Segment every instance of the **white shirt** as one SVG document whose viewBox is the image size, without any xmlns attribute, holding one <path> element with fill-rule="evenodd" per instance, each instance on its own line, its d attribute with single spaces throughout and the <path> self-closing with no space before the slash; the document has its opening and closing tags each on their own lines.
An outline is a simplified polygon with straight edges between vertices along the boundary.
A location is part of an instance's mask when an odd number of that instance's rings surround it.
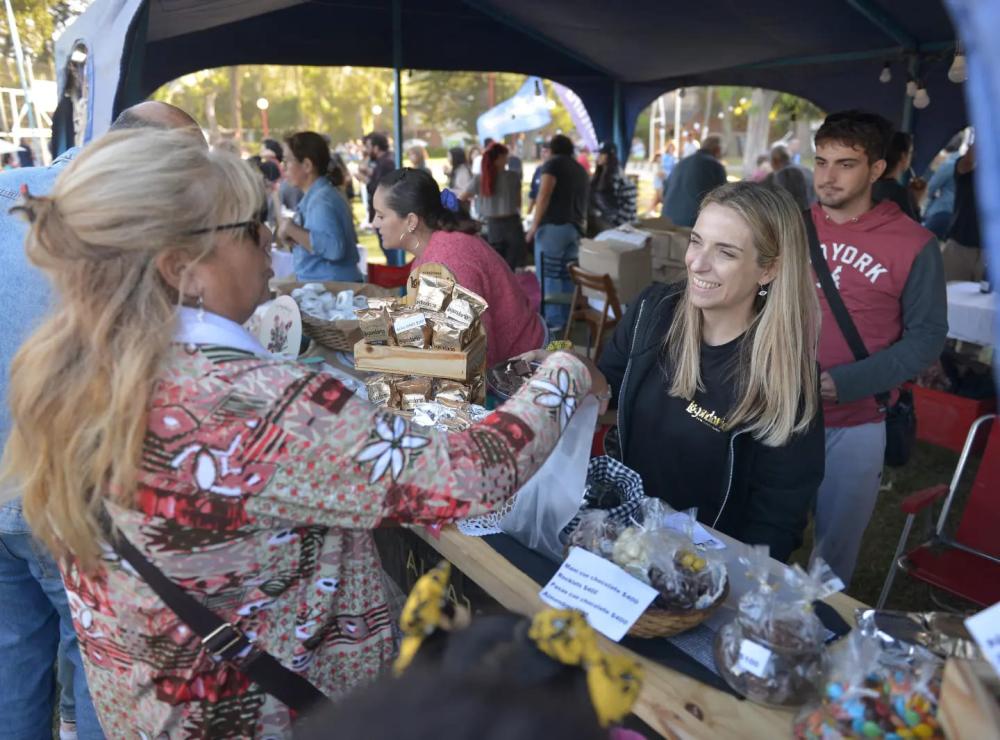
<svg viewBox="0 0 1000 740">
<path fill-rule="evenodd" d="M 216 345 L 230 347 L 265 357 L 272 355 L 241 325 L 229 319 L 207 311 L 202 312 L 202 318 L 198 319 L 199 309 L 181 306 L 176 314 L 178 321 L 173 340 L 178 343 L 201 345 Z"/>
</svg>

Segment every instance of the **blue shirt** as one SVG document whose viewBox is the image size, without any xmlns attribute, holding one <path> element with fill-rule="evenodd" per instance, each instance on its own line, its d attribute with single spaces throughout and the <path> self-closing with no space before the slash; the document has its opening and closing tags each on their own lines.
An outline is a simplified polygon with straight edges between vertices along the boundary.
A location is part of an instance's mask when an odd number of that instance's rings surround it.
<svg viewBox="0 0 1000 740">
<path fill-rule="evenodd" d="M 924 214 L 924 222 L 928 221 L 934 215 L 942 212 L 950 214 L 954 211 L 955 197 L 955 167 L 960 156 L 957 152 L 950 155 L 936 170 L 927 184 L 928 201 Z"/>
<path fill-rule="evenodd" d="M 30 263 L 25 252 L 25 238 L 28 232 L 28 223 L 22 214 L 11 214 L 7 211 L 20 200 L 20 187 L 26 185 L 32 195 L 45 195 L 50 192 L 59 173 L 80 152 L 79 148 L 70 148 L 48 167 L 32 167 L 0 172 L 0 309 L 4 316 L 4 327 L 0 334 L 0 395 L 0 444 L 5 444 L 10 428 L 10 414 L 7 402 L 7 387 L 11 362 L 21 344 L 37 327 L 49 307 L 50 285 L 45 275 Z"/>
<path fill-rule="evenodd" d="M 314 182 L 300 202 L 295 219 L 296 223 L 309 231 L 312 248 L 312 252 L 297 244 L 292 248 L 297 278 L 303 281 L 338 281 L 361 282 L 362 277 L 358 267 L 359 257 L 356 234 L 349 206 L 341 193 L 323 176 Z"/>
</svg>

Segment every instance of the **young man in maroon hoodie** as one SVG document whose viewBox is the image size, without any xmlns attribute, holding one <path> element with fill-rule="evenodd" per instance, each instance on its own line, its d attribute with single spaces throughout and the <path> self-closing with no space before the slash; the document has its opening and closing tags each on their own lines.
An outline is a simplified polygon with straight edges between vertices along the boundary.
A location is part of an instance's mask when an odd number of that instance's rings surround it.
<svg viewBox="0 0 1000 740">
<path fill-rule="evenodd" d="M 947 302 L 940 247 L 933 234 L 905 215 L 893 201 L 872 202 L 872 187 L 885 170 L 884 150 L 892 127 L 882 117 L 857 111 L 830 114 L 817 133 L 814 181 L 819 202 L 812 206 L 811 214 L 829 270 L 870 356 L 857 362 L 818 284 L 822 321 L 819 355 L 826 435 L 826 471 L 816 504 L 816 550 L 846 584 L 850 582 L 863 536 L 875 504 L 880 485 L 885 446 L 885 417 L 873 396 L 893 390 L 928 367 L 941 353 L 947 332 Z"/>
</svg>

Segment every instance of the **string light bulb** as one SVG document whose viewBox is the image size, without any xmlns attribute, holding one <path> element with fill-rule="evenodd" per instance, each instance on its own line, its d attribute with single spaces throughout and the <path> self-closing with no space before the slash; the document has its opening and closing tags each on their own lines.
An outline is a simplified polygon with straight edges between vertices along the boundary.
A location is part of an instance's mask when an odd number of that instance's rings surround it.
<svg viewBox="0 0 1000 740">
<path fill-rule="evenodd" d="M 967 79 L 966 59 L 961 45 L 957 45 L 956 52 L 953 61 L 947 73 L 948 79 L 952 82 L 958 84 L 965 82 Z"/>
<path fill-rule="evenodd" d="M 890 67 L 890 63 L 886 62 L 883 67 L 879 76 L 879 81 L 884 84 L 888 83 L 892 80 L 892 75 Z"/>
<path fill-rule="evenodd" d="M 906 95 L 910 97 L 914 97 L 917 93 L 918 88 L 915 80 L 912 77 L 908 79 L 906 86 Z"/>
<path fill-rule="evenodd" d="M 930 103 L 930 98 L 924 85 L 921 83 L 918 87 L 913 99 L 913 104 L 916 109 L 924 109 L 928 107 Z"/>
</svg>

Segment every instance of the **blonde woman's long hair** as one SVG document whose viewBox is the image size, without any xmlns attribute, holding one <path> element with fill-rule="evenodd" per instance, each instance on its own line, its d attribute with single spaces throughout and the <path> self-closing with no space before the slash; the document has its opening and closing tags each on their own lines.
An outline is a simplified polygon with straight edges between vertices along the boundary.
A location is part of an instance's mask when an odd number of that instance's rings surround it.
<svg viewBox="0 0 1000 740">
<path fill-rule="evenodd" d="M 737 379 L 737 402 L 727 421 L 727 429 L 745 428 L 767 446 L 780 446 L 809 426 L 818 409 L 818 397 L 816 357 L 819 325 L 819 308 L 808 255 L 808 243 L 802 216 L 791 196 L 779 189 L 750 182 L 735 182 L 718 187 L 704 198 L 701 209 L 712 203 L 734 210 L 749 225 L 758 255 L 757 265 L 765 270 L 777 264 L 776 276 L 769 286 L 766 298 L 755 297 L 752 320 L 741 344 Z M 691 399 L 697 390 L 704 390 L 701 375 L 702 311 L 692 304 L 686 288 L 665 340 L 672 371 L 670 395 L 685 399 Z"/>
<path fill-rule="evenodd" d="M 85 570 L 97 564 L 100 536 L 99 517 L 104 496 L 127 507 L 133 500 L 152 390 L 174 331 L 177 302 L 183 298 L 163 281 L 154 261 L 167 250 L 183 250 L 195 261 L 209 257 L 220 234 L 191 235 L 191 231 L 252 219 L 264 200 L 261 180 L 248 166 L 230 153 L 212 153 L 188 131 L 130 130 L 110 133 L 86 148 L 57 180 L 50 196 L 27 197 L 19 209 L 31 221 L 26 246 L 29 259 L 49 277 L 54 303 L 46 319 L 18 351 L 10 370 L 9 397 L 13 423 L 3 460 L 3 479 L 21 489 L 25 515 L 34 532 L 58 557 L 71 553 Z"/>
</svg>

